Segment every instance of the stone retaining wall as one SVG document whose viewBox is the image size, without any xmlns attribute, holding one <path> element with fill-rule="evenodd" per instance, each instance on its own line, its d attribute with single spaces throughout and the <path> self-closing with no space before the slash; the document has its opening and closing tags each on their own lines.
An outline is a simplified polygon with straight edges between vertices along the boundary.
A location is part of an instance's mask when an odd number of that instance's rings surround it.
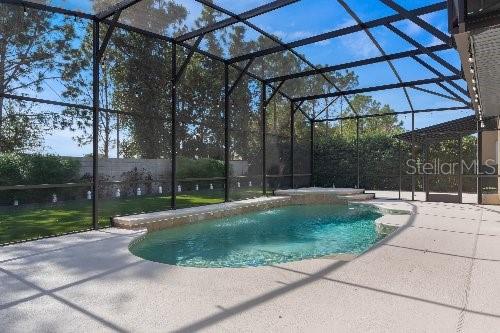
<svg viewBox="0 0 500 333">
<path fill-rule="evenodd" d="M 264 197 L 233 202 L 189 208 L 171 211 L 160 212 L 113 218 L 113 224 L 117 227 L 127 229 L 142 229 L 146 228 L 149 231 L 154 231 L 185 224 L 195 223 L 206 220 L 222 218 L 251 212 L 260 211 L 291 205 L 328 204 L 346 204 L 349 200 L 342 197 L 348 193 L 344 190 L 337 192 L 331 191 L 325 191 L 321 192 L 317 191 L 295 193 L 291 195 L 286 196 Z M 359 193 L 360 190 L 353 190 L 353 193 Z"/>
</svg>

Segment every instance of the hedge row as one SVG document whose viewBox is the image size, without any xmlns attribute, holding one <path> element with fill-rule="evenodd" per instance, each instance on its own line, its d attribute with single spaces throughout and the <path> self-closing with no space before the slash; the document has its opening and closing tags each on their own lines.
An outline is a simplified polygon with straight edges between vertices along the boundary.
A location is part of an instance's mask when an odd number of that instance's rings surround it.
<svg viewBox="0 0 500 333">
<path fill-rule="evenodd" d="M 318 137 L 315 142 L 314 159 L 314 185 L 325 187 L 355 187 L 357 183 L 357 148 L 359 144 L 359 161 L 360 187 L 372 190 L 398 190 L 400 181 L 399 174 L 402 173 L 402 190 L 411 190 L 411 182 L 410 169 L 407 165 L 407 161 L 412 158 L 411 145 L 387 135 L 373 135 L 360 137 L 359 143 L 353 138 L 344 137 L 337 135 Z M 439 158 L 441 162 L 453 162 L 458 161 L 458 153 L 455 141 L 451 140 L 432 144 L 429 154 L 428 159 Z M 459 177 L 447 176 L 432 177 L 431 186 L 432 191 L 452 192 L 457 190 Z M 470 162 L 474 160 L 476 147 L 474 140 L 468 138 L 463 140 L 463 160 Z M 475 192 L 475 181 L 464 180 L 463 187 L 464 192 Z M 416 176 L 417 190 L 423 190 L 423 176 Z M 421 147 L 416 147 L 416 154 L 417 160 L 423 160 Z"/>
</svg>

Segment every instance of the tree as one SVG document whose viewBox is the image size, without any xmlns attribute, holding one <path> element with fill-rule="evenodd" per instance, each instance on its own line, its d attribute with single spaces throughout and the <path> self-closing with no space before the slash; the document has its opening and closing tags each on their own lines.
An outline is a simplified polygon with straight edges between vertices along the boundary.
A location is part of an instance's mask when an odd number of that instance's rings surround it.
<svg viewBox="0 0 500 333">
<path fill-rule="evenodd" d="M 349 100 L 356 113 L 352 110 L 348 109 L 343 113 L 342 117 L 351 117 L 360 116 L 359 123 L 360 135 L 364 136 L 377 135 L 384 135 L 393 136 L 403 131 L 403 124 L 393 109 L 388 105 L 383 105 L 379 102 L 375 100 L 370 96 L 362 95 L 356 95 Z M 356 118 L 345 120 L 340 120 L 331 125 L 325 123 L 321 123 L 318 130 L 352 139 L 356 139 Z M 381 117 L 362 117 L 378 114 L 387 114 Z"/>
<path fill-rule="evenodd" d="M 120 121 L 127 136 L 123 141 L 121 151 L 125 157 L 164 158 L 170 156 L 172 142 L 170 133 L 171 123 L 171 102 L 170 98 L 171 82 L 171 70 L 170 66 L 172 53 L 170 43 L 120 29 L 116 29 L 113 34 L 108 55 L 114 54 L 115 63 L 111 68 L 110 77 L 113 86 L 112 105 L 114 109 L 128 114 L 120 116 Z M 121 20 L 129 25 L 141 27 L 159 34 L 168 35 L 172 34 L 177 35 L 187 32 L 185 21 L 188 13 L 185 7 L 172 1 L 164 0 L 138 2 L 130 11 L 123 12 Z"/>
<path fill-rule="evenodd" d="M 171 71 L 169 67 L 171 55 L 170 44 L 144 35 L 117 28 L 114 32 L 106 51 L 101 69 L 101 105 L 122 112 L 120 116 L 100 111 L 100 153 L 108 158 L 110 147 L 117 144 L 110 132 L 116 129 L 126 134 L 121 143 L 120 151 L 123 155 L 150 158 L 168 156 L 170 149 L 170 83 Z M 177 85 L 177 138 L 179 155 L 194 158 L 223 158 L 224 128 L 224 63 L 195 52 Z M 232 94 L 230 102 L 230 116 L 231 154 L 248 160 L 255 159 L 261 149 L 260 100 L 261 84 L 245 74 Z M 164 0 L 149 2 L 139 2 L 132 10 L 123 12 L 119 21 L 161 34 L 180 35 L 188 31 L 186 24 L 187 11 L 183 6 Z M 234 25 L 204 35 L 201 47 L 208 52 L 219 56 L 232 57 L 275 45 L 269 38 L 262 36 L 253 39 L 248 37 L 250 33 L 244 25 Z M 65 96 L 91 104 L 91 75 L 80 74 L 82 68 L 90 68 L 92 59 L 91 44 L 91 31 L 89 26 L 81 48 L 75 50 L 74 61 L 66 67 L 64 76 L 68 84 Z M 351 88 L 357 84 L 357 78 L 351 71 L 328 73 L 324 76 L 318 75 L 287 81 L 282 90 L 292 97 L 332 91 L 331 80 L 342 90 Z M 298 72 L 307 68 L 304 62 L 290 52 L 279 52 L 269 56 L 257 58 L 250 68 L 251 72 L 263 77 L 271 77 L 290 72 Z M 268 108 L 268 133 L 276 136 L 283 145 L 289 145 L 290 123 L 290 102 L 277 94 Z M 91 113 L 87 111 L 67 109 L 65 126 L 75 130 L 80 129 L 84 134 L 77 138 L 80 143 L 90 142 L 91 133 L 84 131 L 91 128 Z M 193 28 L 200 28 L 213 24 L 222 18 L 220 13 L 205 6 Z M 177 45 L 178 67 L 184 62 L 189 50 Z M 313 116 L 316 111 L 316 102 L 303 106 L 304 110 Z M 230 68 L 230 82 L 234 81 L 239 73 Z M 101 40 L 106 32 L 104 27 L 101 32 Z M 300 125 L 307 131 L 307 125 Z"/>
<path fill-rule="evenodd" d="M 113 109 L 124 114 L 115 114 L 104 111 L 99 112 L 100 129 L 99 133 L 100 153 L 105 158 L 109 157 L 110 149 L 116 147 L 118 155 L 129 157 L 157 158 L 168 154 L 170 145 L 170 101 L 169 97 L 170 85 L 170 67 L 171 52 L 170 45 L 166 42 L 122 29 L 115 28 L 100 65 L 100 105 L 106 109 Z M 182 24 L 188 12 L 185 8 L 170 1 L 159 0 L 154 2 L 146 1 L 135 4 L 133 10 L 124 11 L 119 19 L 133 26 L 148 27 L 159 33 L 166 33 L 170 30 L 175 30 L 182 34 L 187 28 Z M 64 68 L 64 77 L 66 85 L 65 97 L 78 100 L 82 103 L 92 105 L 92 76 L 81 69 L 92 69 L 92 28 L 88 26 L 80 47 L 74 49 L 73 61 Z M 69 108 L 64 113 L 64 127 L 80 133 L 73 138 L 80 144 L 90 143 L 92 139 L 91 127 L 93 114 L 89 111 Z M 106 33 L 106 25 L 102 24 L 100 34 L 101 43 Z M 101 2 L 95 2 L 96 9 L 104 6 Z M 113 131 L 117 132 L 117 138 L 113 139 Z M 118 136 L 121 131 L 122 137 L 119 143 Z"/>
<path fill-rule="evenodd" d="M 66 60 L 64 56 L 71 47 L 71 41 L 75 33 L 73 28 L 64 17 L 42 11 L 4 4 L 0 4 L 0 152 L 22 151 L 41 148 L 44 133 L 54 127 L 54 121 L 58 118 L 54 113 L 42 112 L 31 103 L 24 101 L 20 102 L 5 98 L 5 94 L 23 96 L 28 96 L 31 92 L 40 93 L 48 86 L 48 81 L 60 79 L 59 70 Z"/>
</svg>

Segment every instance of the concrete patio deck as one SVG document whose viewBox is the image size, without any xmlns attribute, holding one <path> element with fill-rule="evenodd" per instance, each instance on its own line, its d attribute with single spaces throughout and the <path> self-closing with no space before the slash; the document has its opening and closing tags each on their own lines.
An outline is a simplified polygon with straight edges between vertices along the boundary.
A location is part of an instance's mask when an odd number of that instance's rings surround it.
<svg viewBox="0 0 500 333">
<path fill-rule="evenodd" d="M 119 331 L 155 332 L 176 331 L 180 332 L 203 331 L 275 331 L 424 332 L 499 332 L 500 322 L 500 207 L 387 200 L 375 200 L 374 203 L 390 209 L 409 209 L 414 214 L 387 217 L 384 222 L 402 226 L 377 246 L 352 261 L 329 259 L 308 260 L 266 267 L 235 269 L 208 269 L 177 267 L 145 261 L 130 254 L 127 247 L 130 241 L 143 232 L 112 229 L 70 235 L 0 248 L 0 330 L 6 332 Z"/>
</svg>

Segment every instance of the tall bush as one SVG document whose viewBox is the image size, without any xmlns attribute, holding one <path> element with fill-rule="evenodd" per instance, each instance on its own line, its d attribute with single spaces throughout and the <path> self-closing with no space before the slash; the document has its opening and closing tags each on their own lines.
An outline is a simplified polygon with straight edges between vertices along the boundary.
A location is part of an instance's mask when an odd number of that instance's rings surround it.
<svg viewBox="0 0 500 333">
<path fill-rule="evenodd" d="M 79 176 L 80 162 L 76 159 L 67 158 L 53 155 L 29 154 L 6 153 L 0 155 L 0 186 L 25 185 L 52 184 L 60 184 L 80 181 Z M 11 204 L 14 199 L 20 200 L 24 203 L 41 202 L 49 202 L 52 194 L 57 193 L 63 194 L 67 197 L 74 197 L 78 196 L 83 197 L 82 193 L 75 194 L 74 189 L 35 189 L 33 190 L 10 190 L 0 191 L 0 202 L 3 204 Z"/>
<path fill-rule="evenodd" d="M 403 178 L 403 190 L 411 190 L 408 186 L 410 179 L 408 173 L 410 171 L 406 164 L 407 160 L 412 158 L 410 144 L 406 142 L 400 142 L 392 134 L 375 133 L 361 136 L 359 142 L 360 174 L 360 187 L 372 190 L 398 190 L 400 167 Z M 357 149 L 355 137 L 348 137 L 337 135 L 322 136 L 315 141 L 314 160 L 314 182 L 315 186 L 330 187 L 334 184 L 338 187 L 354 187 L 357 183 Z M 441 162 L 458 162 L 457 142 L 448 140 L 433 144 L 433 157 L 440 158 Z M 440 176 L 432 178 L 432 191 L 451 192 L 458 188 L 458 176 Z M 475 138 L 467 137 L 463 139 L 462 148 L 463 159 L 469 163 L 475 159 Z M 474 192 L 475 180 L 471 182 L 469 178 L 464 178 L 463 191 L 468 192 Z M 417 190 L 423 190 L 422 184 L 423 176 L 416 176 Z M 417 151 L 417 159 L 424 159 L 419 147 Z"/>
<path fill-rule="evenodd" d="M 209 158 L 193 159 L 182 157 L 177 159 L 177 179 L 181 180 L 188 178 L 205 178 L 224 177 L 224 161 Z"/>
</svg>

